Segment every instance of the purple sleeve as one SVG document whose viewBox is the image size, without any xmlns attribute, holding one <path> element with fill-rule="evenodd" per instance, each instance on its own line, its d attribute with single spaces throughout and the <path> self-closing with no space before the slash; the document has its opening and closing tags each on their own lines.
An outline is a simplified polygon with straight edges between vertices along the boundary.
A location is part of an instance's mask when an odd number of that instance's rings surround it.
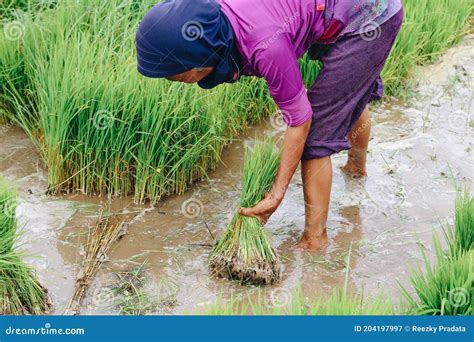
<svg viewBox="0 0 474 342">
<path fill-rule="evenodd" d="M 307 96 L 295 52 L 293 47 L 286 34 L 282 34 L 276 39 L 266 44 L 264 48 L 259 49 L 254 56 L 254 65 L 257 72 L 266 79 L 270 93 L 276 103 L 283 114 L 284 121 L 291 127 L 299 126 L 312 118 L 312 108 Z"/>
</svg>

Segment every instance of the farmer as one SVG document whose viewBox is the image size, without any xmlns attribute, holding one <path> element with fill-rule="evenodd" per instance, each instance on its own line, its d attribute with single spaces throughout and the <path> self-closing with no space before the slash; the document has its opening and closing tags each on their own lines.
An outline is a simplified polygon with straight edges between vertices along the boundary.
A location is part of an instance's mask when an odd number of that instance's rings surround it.
<svg viewBox="0 0 474 342">
<path fill-rule="evenodd" d="M 224 83 L 238 82 L 241 76 L 263 77 L 266 81 L 271 95 L 278 106 L 288 127 L 285 135 L 279 168 L 272 190 L 254 208 L 240 208 L 241 215 L 255 216 L 265 223 L 281 203 L 291 179 L 301 159 L 305 210 L 305 231 L 296 248 L 311 250 L 322 249 L 327 243 L 326 225 L 332 182 L 332 168 L 330 156 L 343 150 L 349 150 L 347 163 L 341 170 L 353 177 L 366 177 L 366 156 L 370 132 L 369 102 L 380 99 L 384 90 L 380 74 L 402 24 L 403 14 L 401 0 L 167 0 L 154 6 L 145 16 L 139 26 L 136 38 L 138 71 L 145 76 L 155 78 L 166 78 L 171 81 L 194 83 L 207 90 Z M 306 91 L 297 60 L 307 52 L 313 58 L 323 62 L 323 68 L 313 85 Z"/>
</svg>

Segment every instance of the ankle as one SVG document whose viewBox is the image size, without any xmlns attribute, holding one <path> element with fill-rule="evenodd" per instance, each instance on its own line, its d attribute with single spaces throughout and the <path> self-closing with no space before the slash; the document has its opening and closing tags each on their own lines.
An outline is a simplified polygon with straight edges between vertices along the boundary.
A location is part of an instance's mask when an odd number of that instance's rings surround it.
<svg viewBox="0 0 474 342">
<path fill-rule="evenodd" d="M 322 238 L 327 237 L 327 229 L 324 227 L 310 227 L 306 226 L 303 234 L 303 238 L 312 239 L 318 239 Z"/>
</svg>

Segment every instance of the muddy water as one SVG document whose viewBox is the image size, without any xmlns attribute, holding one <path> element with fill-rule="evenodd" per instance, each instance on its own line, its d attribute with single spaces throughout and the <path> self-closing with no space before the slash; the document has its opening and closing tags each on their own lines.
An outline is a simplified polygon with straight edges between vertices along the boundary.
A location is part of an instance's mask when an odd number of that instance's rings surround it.
<svg viewBox="0 0 474 342">
<path fill-rule="evenodd" d="M 303 197 L 299 171 L 294 178 L 282 205 L 268 223 L 267 230 L 272 243 L 284 260 L 284 276 L 281 283 L 271 288 L 268 294 L 269 304 L 278 305 L 285 301 L 290 291 L 301 286 L 308 298 L 318 296 L 344 284 L 346 259 L 350 249 L 350 285 L 370 295 L 381 289 L 387 294 L 399 298 L 399 290 L 395 280 L 407 285 L 407 266 L 420 260 L 419 246 L 424 245 L 432 255 L 431 233 L 452 220 L 455 184 L 473 188 L 474 148 L 472 107 L 474 67 L 474 38 L 470 37 L 459 46 L 450 50 L 440 63 L 422 69 L 421 80 L 414 97 L 408 104 L 392 102 L 373 108 L 373 127 L 368 162 L 369 178 L 357 181 L 345 178 L 337 168 L 345 163 L 347 152 L 333 157 L 334 177 L 333 193 L 328 223 L 330 244 L 325 251 L 316 253 L 296 252 L 291 249 L 301 236 L 304 223 Z M 189 312 L 219 299 L 254 297 L 258 290 L 209 277 L 206 264 L 210 246 L 232 216 L 238 202 L 244 146 L 253 142 L 255 136 L 267 135 L 277 137 L 283 133 L 272 119 L 248 130 L 243 138 L 225 149 L 222 164 L 209 175 L 209 179 L 195 185 L 186 195 L 169 198 L 155 207 L 134 205 L 131 199 L 94 198 L 77 195 L 58 197 L 45 197 L 46 175 L 34 146 L 17 127 L 3 127 L 0 131 L 0 170 L 17 188 L 21 199 L 17 214 L 22 227 L 22 248 L 33 256 L 28 260 L 35 268 L 42 283 L 49 289 L 57 313 L 62 313 L 72 294 L 75 277 L 84 253 L 84 235 L 97 220 L 99 211 L 136 213 L 137 217 L 128 225 L 128 233 L 115 247 L 93 283 L 83 306 L 82 314 L 119 312 L 113 304 L 116 299 L 110 290 L 117 278 L 116 274 L 147 261 L 145 290 L 151 301 L 161 304 L 153 311 L 159 313 L 178 313 Z"/>
</svg>

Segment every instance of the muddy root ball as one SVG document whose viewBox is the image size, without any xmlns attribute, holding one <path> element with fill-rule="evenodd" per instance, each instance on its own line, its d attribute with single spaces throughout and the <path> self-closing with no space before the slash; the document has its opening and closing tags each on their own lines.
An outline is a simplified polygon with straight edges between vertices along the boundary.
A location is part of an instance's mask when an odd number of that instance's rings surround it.
<svg viewBox="0 0 474 342">
<path fill-rule="evenodd" d="M 229 257 L 225 256 L 217 255 L 210 260 L 209 266 L 211 274 L 218 277 L 236 281 L 238 281 L 243 285 L 271 285 L 279 281 L 281 277 L 281 263 L 279 257 L 271 261 L 257 260 L 246 262 L 241 260 L 236 256 Z"/>
</svg>

